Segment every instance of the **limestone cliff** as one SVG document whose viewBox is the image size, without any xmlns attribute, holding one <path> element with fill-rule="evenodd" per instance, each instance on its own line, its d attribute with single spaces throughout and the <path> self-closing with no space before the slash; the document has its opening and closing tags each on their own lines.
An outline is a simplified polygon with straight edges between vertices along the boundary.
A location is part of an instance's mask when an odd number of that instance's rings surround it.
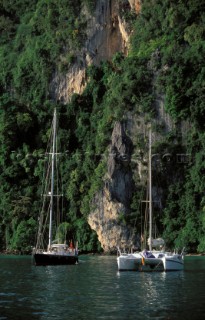
<svg viewBox="0 0 205 320">
<path fill-rule="evenodd" d="M 133 175 L 130 165 L 131 163 L 131 157 L 133 150 L 133 144 L 131 140 L 125 132 L 125 123 L 116 122 L 113 130 L 108 161 L 108 171 L 106 176 L 103 190 L 96 194 L 92 206 L 94 209 L 90 214 L 88 218 L 88 222 L 92 228 L 97 232 L 99 240 L 105 252 L 111 252 L 116 251 L 116 247 L 128 247 L 139 244 L 139 240 L 136 235 L 134 235 L 133 229 L 124 225 L 122 217 L 129 213 L 130 203 L 132 196 L 133 188 L 134 184 L 132 175 Z"/>
<path fill-rule="evenodd" d="M 116 122 L 113 129 L 107 162 L 107 173 L 103 178 L 104 184 L 101 190 L 97 192 L 92 200 L 91 211 L 88 217 L 88 222 L 91 228 L 96 231 L 100 243 L 105 252 L 115 252 L 117 247 L 123 248 L 140 247 L 140 235 L 134 233 L 133 225 L 128 226 L 125 222 L 126 218 L 131 214 L 131 201 L 137 185 L 145 186 L 147 178 L 147 163 L 146 142 L 148 135 L 146 121 L 143 114 L 137 115 L 131 112 L 127 112 L 121 122 Z M 129 11 L 134 11 L 139 15 L 141 8 L 141 0 L 98 0 L 92 15 L 87 11 L 86 7 L 82 8 L 82 12 L 87 21 L 86 40 L 81 50 L 77 52 L 75 62 L 71 64 L 65 75 L 55 72 L 51 85 L 51 93 L 55 100 L 67 103 L 73 93 L 82 93 L 86 83 L 86 68 L 91 64 L 97 65 L 104 60 L 111 60 L 115 53 L 120 52 L 126 55 L 129 49 L 129 39 L 132 32 L 124 18 Z M 164 132 L 169 132 L 176 128 L 170 116 L 165 112 L 164 105 L 164 95 L 155 93 L 155 109 L 156 113 L 155 123 L 158 128 L 163 127 Z M 154 90 L 154 81 L 158 71 L 157 67 L 160 57 L 158 48 L 152 55 L 147 67 L 152 70 L 153 77 L 153 81 L 152 85 Z M 153 186 L 153 197 L 160 206 L 163 195 L 163 189 L 156 190 L 155 186 Z M 177 129 L 183 141 L 183 134 L 188 128 L 186 123 L 182 123 Z M 153 134 L 153 141 L 161 139 L 159 130 Z M 162 71 L 169 67 L 165 65 Z"/>
<path fill-rule="evenodd" d="M 103 189 L 96 194 L 93 200 L 91 208 L 93 208 L 88 217 L 88 222 L 92 229 L 96 231 L 101 245 L 105 252 L 115 252 L 116 248 L 127 249 L 140 247 L 140 235 L 134 233 L 134 222 L 132 226 L 125 226 L 124 220 L 131 214 L 131 203 L 133 192 L 136 192 L 136 185 L 141 185 L 141 190 L 137 191 L 142 201 L 146 199 L 141 197 L 145 193 L 148 176 L 148 169 L 147 165 L 148 161 L 147 147 L 146 142 L 148 138 L 148 127 L 143 116 L 136 115 L 128 112 L 122 122 L 116 122 L 113 130 L 111 142 L 109 149 L 109 154 L 107 164 L 107 172 L 104 178 L 104 184 Z M 163 124 L 165 130 L 169 131 L 176 126 L 167 115 L 164 110 L 163 105 L 163 97 L 159 97 L 156 101 L 156 108 L 158 111 L 158 115 L 156 119 L 156 125 Z M 161 209 L 161 205 L 164 196 L 162 188 L 153 186 L 153 198 L 159 209 Z M 154 132 L 152 136 L 153 143 L 162 139 L 159 133 Z M 178 132 L 182 132 L 181 127 Z"/>
<path fill-rule="evenodd" d="M 129 39 L 130 31 L 127 27 L 122 15 L 125 10 L 134 10 L 138 13 L 140 9 L 140 0 L 125 0 L 121 1 L 117 0 L 97 0 L 95 10 L 92 16 L 85 8 L 82 9 L 87 21 L 86 40 L 84 45 L 80 51 L 76 53 L 76 59 L 75 63 L 71 65 L 65 74 L 62 74 L 56 71 L 53 75 L 53 79 L 51 83 L 50 90 L 53 98 L 64 103 L 68 102 L 73 93 L 82 93 L 86 83 L 85 71 L 88 65 L 93 64 L 97 65 L 104 60 L 110 60 L 116 52 L 120 52 L 127 53 L 129 45 Z"/>
<path fill-rule="evenodd" d="M 88 222 L 92 229 L 96 231 L 100 243 L 105 252 L 112 252 L 116 251 L 117 246 L 122 247 L 140 246 L 139 235 L 135 235 L 132 227 L 125 226 L 124 217 L 130 214 L 130 202 L 133 194 L 134 186 L 134 180 L 132 167 L 135 139 L 146 130 L 143 121 L 143 117 L 140 121 L 132 114 L 127 114 L 125 121 L 116 123 L 113 130 L 109 151 L 107 175 L 104 178 L 104 187 L 95 196 L 92 202 L 92 210 L 88 217 Z M 68 102 L 73 93 L 81 93 L 86 85 L 86 79 L 85 72 L 87 67 L 91 64 L 97 65 L 103 60 L 110 60 L 116 52 L 122 52 L 126 55 L 129 48 L 129 37 L 131 32 L 123 17 L 126 12 L 133 10 L 139 15 L 141 5 L 141 0 L 97 0 L 94 13 L 92 17 L 84 7 L 83 13 L 87 20 L 87 39 L 81 51 L 76 53 L 76 60 L 67 71 L 66 75 L 55 72 L 51 85 L 51 91 L 54 98 L 64 103 Z M 136 159 L 135 163 L 137 168 L 136 172 L 141 180 L 146 170 L 141 160 Z"/>
</svg>

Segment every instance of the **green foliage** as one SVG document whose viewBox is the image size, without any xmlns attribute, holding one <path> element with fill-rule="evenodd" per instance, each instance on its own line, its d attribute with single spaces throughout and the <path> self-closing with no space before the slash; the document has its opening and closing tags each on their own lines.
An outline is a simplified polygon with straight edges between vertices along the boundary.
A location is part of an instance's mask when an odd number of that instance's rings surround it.
<svg viewBox="0 0 205 320">
<path fill-rule="evenodd" d="M 55 68 L 61 69 L 63 64 L 68 66 L 73 59 L 75 50 L 80 48 L 81 44 L 85 37 L 83 32 L 85 24 L 84 17 L 78 14 L 81 6 L 81 1 L 76 1 L 70 5 L 64 0 L 57 2 L 40 0 L 33 2 L 28 13 L 27 1 L 17 1 L 19 6 L 16 13 L 13 17 L 15 5 L 11 6 L 3 2 L 3 6 L 6 10 L 5 15 L 0 22 L 0 28 L 12 32 L 12 17 L 16 22 L 15 30 L 13 30 L 13 36 L 8 46 L 2 46 L 0 53 L 2 56 L 2 60 L 4 67 L 4 73 L 0 79 L 2 87 L 12 87 L 15 97 L 23 103 L 34 107 L 40 104 L 43 100 L 47 99 L 48 93 L 48 86 Z M 0 40 L 4 44 L 4 33 Z M 70 48 L 72 51 L 68 57 L 67 52 Z M 19 21 L 17 16 L 22 18 Z"/>
<path fill-rule="evenodd" d="M 90 13 L 93 13 L 94 7 L 95 9 L 96 1 L 94 0 L 84 0 L 82 1 L 84 5 L 85 3 L 85 5 L 88 9 Z"/>
<path fill-rule="evenodd" d="M 202 77 L 203 69 L 199 66 L 203 64 L 202 59 L 205 47 L 204 36 L 204 5 L 198 1 L 194 3 L 191 0 L 187 2 L 183 1 L 177 4 L 173 2 L 157 0 L 152 2 L 144 0 L 142 6 L 142 14 L 136 19 L 135 28 L 136 32 L 133 33 L 132 40 L 132 47 L 131 56 L 136 56 L 153 60 L 153 55 L 155 55 L 155 69 L 154 69 L 158 90 L 165 93 L 165 101 L 166 109 L 175 120 L 179 119 L 190 118 L 199 125 L 203 126 L 199 118 L 204 116 L 204 99 L 202 98 L 204 94 L 204 89 Z M 190 110 L 194 110 L 194 114 L 190 114 Z M 141 30 L 140 34 L 137 30 Z"/>
<path fill-rule="evenodd" d="M 57 243 L 63 243 L 67 240 L 73 239 L 72 238 L 71 236 L 70 238 L 69 232 L 71 229 L 71 227 L 69 223 L 68 222 L 64 222 L 60 224 L 57 230 L 56 235 L 55 240 L 59 242 Z"/>
<path fill-rule="evenodd" d="M 16 250 L 26 252 L 26 251 L 29 252 L 31 251 L 31 247 L 35 240 L 35 236 L 36 222 L 33 218 L 28 219 L 30 220 L 24 220 L 19 223 L 16 230 L 15 231 L 13 236 L 10 240 L 10 244 L 8 249 L 11 250 Z"/>
<path fill-rule="evenodd" d="M 185 246 L 193 250 L 204 251 L 204 174 L 205 170 L 204 151 L 205 82 L 205 70 L 204 65 L 205 43 L 204 39 L 205 29 L 204 6 L 203 1 L 193 1 L 143 0 L 140 15 L 129 11 L 123 1 L 119 1 L 121 17 L 126 20 L 132 30 L 131 45 L 128 57 L 118 52 L 110 62 L 103 61 L 98 67 L 92 65 L 86 70 L 88 82 L 82 95 L 74 94 L 69 105 L 55 104 L 51 95 L 50 84 L 56 71 L 64 74 L 74 61 L 85 39 L 86 19 L 79 12 L 84 5 L 90 13 L 94 12 L 96 4 L 95 0 L 61 0 L 57 2 L 53 0 L 17 0 L 11 1 L 1 0 L 0 35 L 0 59 L 1 63 L 0 82 L 0 200 L 0 238 L 2 248 L 19 249 L 27 249 L 33 244 L 36 232 L 40 191 L 39 185 L 43 174 L 45 146 L 49 134 L 50 120 L 55 106 L 60 114 L 59 132 L 65 154 L 62 159 L 63 182 L 65 189 L 66 224 L 62 225 L 57 236 L 63 239 L 64 229 L 66 229 L 67 237 L 78 241 L 81 249 L 85 251 L 100 251 L 101 249 L 95 233 L 90 230 L 87 220 L 93 195 L 102 187 L 104 174 L 106 170 L 106 151 L 109 143 L 114 122 L 122 119 L 128 111 L 144 116 L 145 122 L 156 115 L 155 101 L 157 96 L 163 94 L 165 98 L 165 108 L 176 122 L 186 119 L 192 123 L 192 127 L 187 134 L 186 151 L 180 147 L 176 132 L 165 137 L 163 141 L 156 146 L 156 153 L 170 153 L 174 155 L 188 151 L 193 161 L 180 166 L 175 160 L 168 163 L 161 162 L 160 168 L 154 168 L 155 184 L 157 179 L 162 183 L 165 199 L 163 217 L 158 217 L 163 225 L 168 245 Z M 138 233 L 141 229 L 140 194 L 138 185 L 130 207 L 130 214 L 121 217 L 124 223 L 136 226 Z M 157 126 L 156 131 L 163 131 L 162 126 Z"/>
<path fill-rule="evenodd" d="M 197 249 L 198 252 L 203 253 L 205 250 L 205 236 L 204 238 L 205 230 L 205 221 L 204 208 L 203 208 L 201 213 L 200 220 L 202 226 L 203 227 L 199 229 L 201 234 L 200 233 L 199 239 L 199 243 Z"/>
</svg>

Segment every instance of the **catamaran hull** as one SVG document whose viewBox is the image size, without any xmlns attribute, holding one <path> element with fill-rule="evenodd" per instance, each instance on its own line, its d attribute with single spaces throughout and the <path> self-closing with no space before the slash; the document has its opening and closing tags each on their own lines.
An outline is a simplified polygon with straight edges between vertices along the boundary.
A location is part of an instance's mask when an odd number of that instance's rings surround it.
<svg viewBox="0 0 205 320">
<path fill-rule="evenodd" d="M 175 255 L 171 256 L 166 256 L 162 258 L 164 269 L 164 271 L 179 271 L 184 269 L 184 260 L 182 256 L 180 255 Z"/>
<path fill-rule="evenodd" d="M 74 256 L 58 255 L 38 253 L 35 253 L 33 256 L 35 265 L 37 266 L 56 265 L 73 265 L 78 263 L 78 256 L 72 255 Z"/>
<path fill-rule="evenodd" d="M 164 271 L 164 267 L 162 261 L 162 259 L 160 258 L 144 258 L 142 266 L 140 270 L 141 271 Z"/>
<path fill-rule="evenodd" d="M 128 256 L 121 255 L 123 256 L 118 256 L 117 258 L 118 270 L 121 271 L 138 271 L 141 264 L 142 258 L 140 257 L 136 257 L 132 255 L 133 256 L 127 255 Z"/>
<path fill-rule="evenodd" d="M 118 270 L 121 271 L 163 271 L 164 269 L 162 261 L 162 259 L 158 258 L 146 258 L 139 256 L 141 257 L 136 257 L 128 255 L 129 256 L 121 256 L 117 257 Z"/>
<path fill-rule="evenodd" d="M 184 269 L 184 261 L 183 256 L 179 255 L 180 254 L 169 255 L 165 255 L 162 257 L 147 258 L 137 254 L 123 254 L 117 257 L 118 270 L 121 271 L 179 271 Z"/>
</svg>

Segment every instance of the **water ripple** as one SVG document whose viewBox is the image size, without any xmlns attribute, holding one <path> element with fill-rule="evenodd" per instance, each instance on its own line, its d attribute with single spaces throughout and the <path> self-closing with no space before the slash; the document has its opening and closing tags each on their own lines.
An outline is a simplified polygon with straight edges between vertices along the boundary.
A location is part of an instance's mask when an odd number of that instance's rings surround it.
<svg viewBox="0 0 205 320">
<path fill-rule="evenodd" d="M 204 290 L 205 276 L 205 259 L 187 260 L 185 271 L 165 273 L 161 272 L 154 273 L 122 272 L 117 271 L 116 257 L 90 256 L 82 256 L 79 264 L 75 266 L 59 266 L 37 267 L 33 266 L 29 257 L 4 258 L 0 257 L 0 270 L 1 274 L 0 291 L 0 320 L 8 319 L 17 320 L 37 319 L 42 320 L 81 320 L 88 319 L 95 320 L 108 319 L 125 320 L 129 319 L 146 320 L 176 320 L 180 319 L 191 320 L 201 320 L 205 311 L 204 302 L 205 294 Z"/>
</svg>

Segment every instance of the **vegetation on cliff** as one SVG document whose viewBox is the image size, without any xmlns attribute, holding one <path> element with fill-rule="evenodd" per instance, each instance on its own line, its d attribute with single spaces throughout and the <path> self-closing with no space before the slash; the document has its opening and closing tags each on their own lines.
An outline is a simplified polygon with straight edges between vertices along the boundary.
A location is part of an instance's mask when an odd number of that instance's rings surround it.
<svg viewBox="0 0 205 320">
<path fill-rule="evenodd" d="M 96 1 L 81 0 L 71 1 L 61 0 L 57 2 L 53 0 L 16 0 L 11 2 L 0 0 L 1 6 L 0 31 L 0 58 L 1 62 L 0 83 L 0 140 L 1 144 L 0 163 L 0 229 L 1 249 L 29 249 L 35 241 L 43 164 L 43 156 L 53 108 L 56 107 L 60 115 L 60 128 L 61 142 L 65 152 L 62 167 L 66 199 L 65 204 L 70 237 L 75 235 L 82 250 L 101 250 L 96 235 L 87 224 L 90 200 L 95 192 L 102 186 L 102 179 L 106 165 L 104 156 L 109 142 L 114 121 L 121 120 L 126 111 L 142 114 L 149 120 L 156 114 L 154 101 L 157 95 L 164 94 L 166 111 L 170 114 L 176 123 L 185 120 L 192 124 L 189 129 L 183 151 L 190 155 L 188 163 L 182 167 L 174 160 L 169 167 L 165 165 L 158 173 L 159 178 L 166 194 L 163 213 L 160 217 L 166 239 L 177 247 L 185 247 L 201 252 L 205 250 L 205 200 L 204 193 L 205 181 L 203 175 L 205 169 L 204 150 L 204 118 L 205 114 L 204 81 L 205 26 L 204 21 L 205 4 L 197 0 L 180 1 L 156 0 L 144 0 L 140 15 L 130 18 L 133 30 L 129 55 L 125 58 L 118 52 L 111 62 L 104 62 L 98 67 L 91 66 L 87 71 L 88 83 L 82 95 L 75 94 L 67 105 L 54 100 L 49 85 L 55 70 L 63 73 L 74 60 L 85 39 L 86 19 L 79 13 L 82 5 L 88 5 L 91 13 Z M 170 151 L 175 155 L 182 146 L 182 142 L 177 130 L 164 136 L 164 140 L 156 147 L 158 152 Z M 134 197 L 130 208 L 137 216 L 138 199 Z M 175 179 L 164 180 L 164 175 Z"/>
</svg>

